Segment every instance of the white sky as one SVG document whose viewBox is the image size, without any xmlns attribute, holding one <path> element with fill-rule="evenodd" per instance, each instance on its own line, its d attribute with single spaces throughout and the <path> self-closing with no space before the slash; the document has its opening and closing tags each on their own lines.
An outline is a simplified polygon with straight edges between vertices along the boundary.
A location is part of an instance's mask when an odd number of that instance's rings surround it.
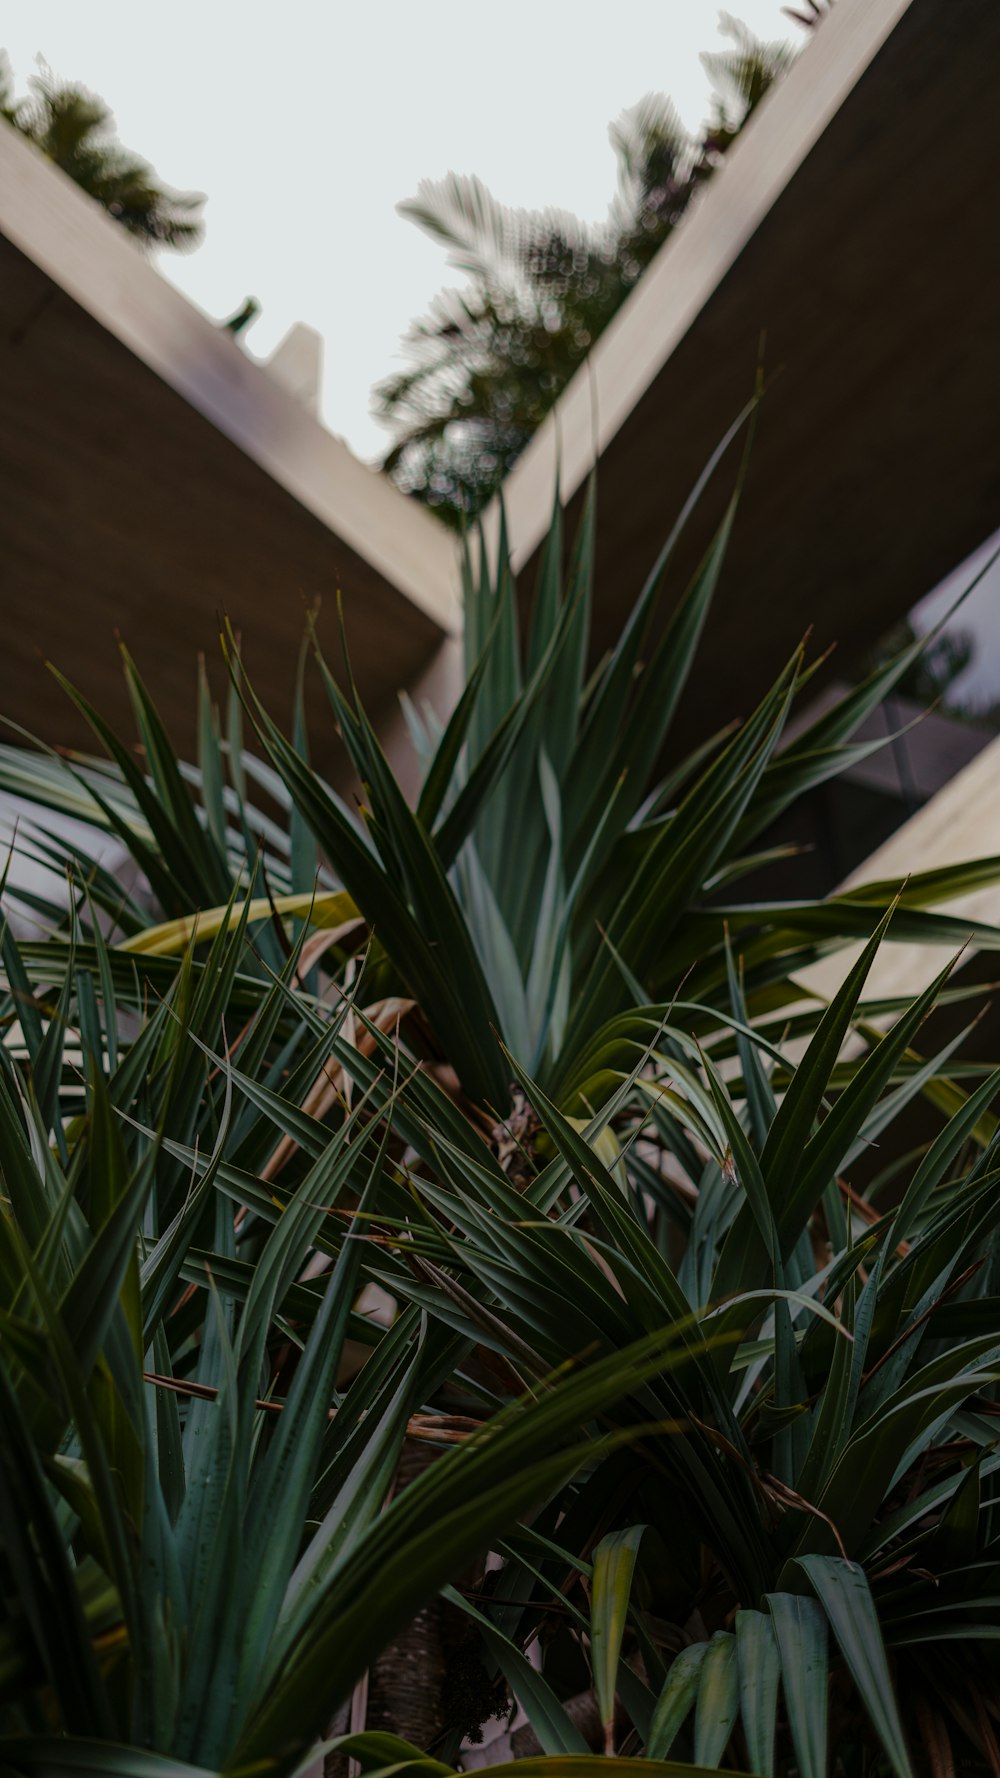
<svg viewBox="0 0 1000 1778">
<path fill-rule="evenodd" d="M 252 292 L 264 309 L 247 338 L 256 353 L 268 354 L 296 319 L 311 323 L 325 338 L 324 420 L 365 458 L 380 455 L 388 436 L 368 414 L 371 385 L 399 363 L 399 336 L 442 284 L 458 280 L 445 267 L 445 253 L 394 212 L 422 178 L 475 172 L 506 202 L 541 208 L 552 203 L 594 220 L 603 217 L 615 183 L 607 124 L 651 89 L 667 91 L 691 128 L 709 111 L 709 87 L 698 52 L 722 47 L 717 0 L 619 0 L 611 9 L 574 0 L 504 0 L 447 6 L 400 0 L 182 0 L 154 9 L 140 0 L 7 0 L 1 29 L 20 93 L 41 54 L 59 76 L 85 83 L 110 103 L 123 142 L 152 163 L 167 183 L 208 193 L 206 241 L 192 256 L 160 254 L 158 266 L 187 295 L 218 319 L 233 313 Z M 803 38 L 775 0 L 732 0 L 731 10 L 762 37 Z"/>
</svg>

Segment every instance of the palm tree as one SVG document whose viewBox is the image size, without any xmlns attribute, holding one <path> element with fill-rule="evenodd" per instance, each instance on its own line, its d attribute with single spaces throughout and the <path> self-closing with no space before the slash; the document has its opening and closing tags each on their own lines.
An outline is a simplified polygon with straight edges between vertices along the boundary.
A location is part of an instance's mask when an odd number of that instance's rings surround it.
<svg viewBox="0 0 1000 1778">
<path fill-rule="evenodd" d="M 649 94 L 610 127 L 618 171 L 618 186 L 605 223 L 596 228 L 563 211 L 514 209 L 500 204 L 478 179 L 451 174 L 441 181 L 422 181 L 416 197 L 399 206 L 401 213 L 449 249 L 449 263 L 471 280 L 471 288 L 443 290 L 404 338 L 407 367 L 376 385 L 375 410 L 396 434 L 383 466 L 398 484 L 457 526 L 483 508 L 615 312 L 678 222 L 762 98 L 793 60 L 788 45 L 760 43 L 741 23 L 725 15 L 721 26 L 734 42 L 732 50 L 702 58 L 716 91 L 713 116 L 699 137 L 691 138 L 665 95 Z"/>
<path fill-rule="evenodd" d="M 205 200 L 202 194 L 175 191 L 163 184 L 149 164 L 123 147 L 114 136 L 112 113 L 104 101 L 80 85 L 58 82 L 47 67 L 30 81 L 30 96 L 16 100 L 10 67 L 5 58 L 0 60 L 0 114 L 147 248 L 162 246 L 181 251 L 195 248 L 204 236 L 200 212 Z"/>
</svg>

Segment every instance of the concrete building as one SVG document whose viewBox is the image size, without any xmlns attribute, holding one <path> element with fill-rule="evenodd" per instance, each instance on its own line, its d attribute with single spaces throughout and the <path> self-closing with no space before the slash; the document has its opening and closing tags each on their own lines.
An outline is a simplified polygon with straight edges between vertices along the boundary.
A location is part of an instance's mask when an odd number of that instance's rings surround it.
<svg viewBox="0 0 1000 1778">
<path fill-rule="evenodd" d="M 0 702 L 2 712 L 51 743 L 86 744 L 87 729 L 43 666 L 51 656 L 111 718 L 127 722 L 115 637 L 127 641 L 181 745 L 192 738 L 195 655 L 203 650 L 221 689 L 218 620 L 226 614 L 243 634 L 250 670 L 269 708 L 289 714 L 305 612 L 322 600 L 321 633 L 336 648 L 338 593 L 343 598 L 355 672 L 375 718 L 391 717 L 400 688 L 416 684 L 459 622 L 454 542 L 427 513 L 358 461 L 310 412 L 307 341 L 290 341 L 269 372 L 161 278 L 119 226 L 10 128 L 0 129 L 0 602 L 4 617 Z"/>
</svg>

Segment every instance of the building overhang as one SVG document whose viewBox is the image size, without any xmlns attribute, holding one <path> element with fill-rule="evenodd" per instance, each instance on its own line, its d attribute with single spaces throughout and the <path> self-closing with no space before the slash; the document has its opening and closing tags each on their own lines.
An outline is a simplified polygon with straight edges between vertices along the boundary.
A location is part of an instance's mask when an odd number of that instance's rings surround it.
<svg viewBox="0 0 1000 1778">
<path fill-rule="evenodd" d="M 993 117 L 995 73 L 1000 63 L 1000 9 L 977 0 L 838 0 L 790 72 L 766 100 L 698 201 L 636 287 L 507 480 L 503 493 L 521 584 L 529 598 L 539 543 L 547 528 L 558 465 L 564 499 L 575 508 L 592 463 L 598 461 L 595 648 L 609 645 L 699 472 L 751 393 L 761 360 L 767 380 L 745 493 L 701 659 L 700 711 L 687 707 L 688 726 L 711 726 L 749 707 L 811 625 L 813 653 L 835 641 L 839 674 L 1000 524 L 995 394 L 1000 385 Z M 670 583 L 679 592 L 731 492 L 738 465 L 738 445 L 722 465 Z"/>
<path fill-rule="evenodd" d="M 137 660 L 171 730 L 187 749 L 193 742 L 196 655 L 204 650 L 221 691 L 218 621 L 227 615 L 241 633 L 254 686 L 280 721 L 290 719 L 299 642 L 307 612 L 322 600 L 319 629 L 330 658 L 340 660 L 336 601 L 341 595 L 354 672 L 370 709 L 388 712 L 399 690 L 415 684 L 459 623 L 454 540 L 429 514 L 364 465 L 268 372 L 158 275 L 118 225 L 7 126 L 0 125 L 0 553 L 4 638 L 0 659 L 0 712 L 51 743 L 87 744 L 88 731 L 43 664 L 49 657 L 113 720 L 129 724 L 115 639 L 119 634 Z"/>
</svg>

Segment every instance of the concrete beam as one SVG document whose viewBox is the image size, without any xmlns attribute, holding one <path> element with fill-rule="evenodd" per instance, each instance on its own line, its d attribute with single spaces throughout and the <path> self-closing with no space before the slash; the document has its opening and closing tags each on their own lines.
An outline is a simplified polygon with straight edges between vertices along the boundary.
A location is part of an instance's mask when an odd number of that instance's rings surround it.
<svg viewBox="0 0 1000 1778">
<path fill-rule="evenodd" d="M 995 793 L 1000 772 L 1000 740 L 995 739 L 839 886 L 840 894 L 863 885 L 953 865 L 963 861 L 1000 855 L 1000 801 Z M 947 962 L 947 953 L 937 946 L 888 941 L 881 947 L 868 977 L 867 997 L 918 996 Z M 806 987 L 830 999 L 864 947 L 856 945 L 829 956 L 798 977 Z M 938 910 L 972 922 L 1000 925 L 1000 888 L 998 884 L 943 903 Z"/>
<path fill-rule="evenodd" d="M 113 636 L 119 630 L 140 661 L 173 729 L 190 738 L 196 652 L 216 656 L 217 615 L 227 611 L 244 632 L 250 666 L 264 699 L 287 719 L 304 610 L 323 597 L 322 635 L 339 660 L 336 597 L 342 594 L 353 661 L 368 704 L 380 715 L 423 671 L 460 622 L 455 541 L 435 519 L 358 460 L 293 395 L 160 276 L 118 224 L 10 128 L 0 123 L 0 471 L 7 494 L 0 510 L 0 583 L 6 641 L 0 672 L 0 710 L 52 741 L 83 742 L 83 728 L 39 664 L 50 655 L 99 702 L 124 718 Z"/>
<path fill-rule="evenodd" d="M 1000 9 L 975 0 L 839 0 L 789 72 L 767 99 L 602 337 L 507 480 L 504 494 L 522 594 L 528 601 L 559 459 L 571 521 L 596 454 L 599 508 L 595 564 L 595 654 L 608 647 L 700 470 L 752 391 L 761 350 L 768 382 L 744 496 L 703 648 L 701 677 L 681 711 L 678 741 L 692 742 L 724 717 L 748 713 L 809 626 L 814 650 L 839 645 L 829 672 L 845 677 L 868 647 L 1000 524 L 993 411 L 983 391 L 1000 386 L 1000 330 L 996 326 L 993 155 L 994 71 L 1000 63 Z M 697 564 L 732 488 L 737 466 L 735 452 L 718 473 L 677 559 L 664 596 L 676 597 Z"/>
</svg>

